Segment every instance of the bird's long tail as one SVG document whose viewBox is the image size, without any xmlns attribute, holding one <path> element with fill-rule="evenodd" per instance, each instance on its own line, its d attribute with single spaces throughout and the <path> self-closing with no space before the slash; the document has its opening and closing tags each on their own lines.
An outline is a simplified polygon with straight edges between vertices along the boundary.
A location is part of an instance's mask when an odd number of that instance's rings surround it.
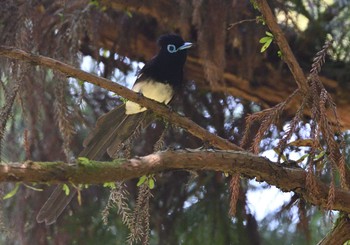
<svg viewBox="0 0 350 245">
<path fill-rule="evenodd" d="M 143 127 L 147 127 L 152 120 L 152 117 L 149 111 L 130 115 L 125 115 L 125 105 L 121 105 L 99 118 L 95 128 L 86 139 L 84 142 L 84 150 L 78 155 L 93 160 L 99 160 L 104 156 L 107 151 L 110 156 L 115 156 L 118 151 L 129 138 L 137 131 Z M 73 198 L 77 191 L 76 189 L 72 187 L 68 195 L 63 191 L 63 185 L 58 185 L 54 191 L 40 210 L 36 218 L 38 223 L 45 222 L 46 226 L 55 222 L 56 220 Z"/>
</svg>

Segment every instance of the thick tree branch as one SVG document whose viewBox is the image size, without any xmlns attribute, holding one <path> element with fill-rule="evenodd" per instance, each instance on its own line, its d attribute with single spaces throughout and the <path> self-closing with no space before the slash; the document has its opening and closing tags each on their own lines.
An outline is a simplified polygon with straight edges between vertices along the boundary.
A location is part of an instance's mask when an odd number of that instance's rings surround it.
<svg viewBox="0 0 350 245">
<path fill-rule="evenodd" d="M 300 168 L 291 168 L 278 165 L 265 158 L 250 153 L 237 151 L 175 151 L 159 152 L 146 156 L 127 160 L 123 159 L 117 160 L 113 162 L 99 162 L 91 161 L 85 164 L 79 164 L 71 165 L 61 162 L 46 163 L 44 162 L 33 162 L 29 161 L 22 163 L 13 163 L 0 165 L 0 182 L 14 181 L 33 182 L 46 182 L 55 183 L 62 182 L 85 183 L 95 184 L 113 181 L 127 180 L 152 173 L 156 173 L 168 170 L 180 169 L 181 170 L 204 170 L 226 172 L 233 173 L 238 172 L 248 178 L 255 178 L 259 181 L 265 181 L 270 184 L 275 186 L 284 191 L 293 191 L 309 202 L 320 207 L 327 208 L 329 187 L 325 184 L 317 181 L 317 191 L 312 192 L 306 189 L 306 172 Z M 340 189 L 336 189 L 334 203 L 332 208 L 339 211 L 350 212 L 350 193 Z"/>
<path fill-rule="evenodd" d="M 308 86 L 306 78 L 289 45 L 281 29 L 276 21 L 276 19 L 269 6 L 266 0 L 256 0 L 260 11 L 264 17 L 266 23 L 270 30 L 273 34 L 276 41 L 283 55 L 284 60 L 288 66 L 298 86 L 303 93 L 306 93 L 308 89 Z"/>
<path fill-rule="evenodd" d="M 211 145 L 224 150 L 243 150 L 240 147 L 220 137 L 210 133 L 189 119 L 174 112 L 164 105 L 144 97 L 125 87 L 104 78 L 96 76 L 54 59 L 47 57 L 26 52 L 22 50 L 11 47 L 4 46 L 0 46 L 0 56 L 4 56 L 10 58 L 29 62 L 59 71 L 67 75 L 93 84 L 116 93 L 129 100 L 136 102 L 144 107 L 148 108 L 169 121 L 174 124 L 187 130 L 188 132 Z"/>
</svg>

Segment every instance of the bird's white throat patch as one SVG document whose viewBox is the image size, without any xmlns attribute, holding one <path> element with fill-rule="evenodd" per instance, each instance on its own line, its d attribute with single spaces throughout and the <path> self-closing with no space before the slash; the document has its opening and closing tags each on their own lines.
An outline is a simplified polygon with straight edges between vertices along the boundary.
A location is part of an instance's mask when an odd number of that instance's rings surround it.
<svg viewBox="0 0 350 245">
<path fill-rule="evenodd" d="M 173 88 L 168 84 L 160 83 L 153 80 L 145 80 L 139 82 L 134 85 L 132 89 L 133 91 L 141 93 L 142 95 L 146 97 L 162 103 L 168 104 L 172 98 L 174 94 Z M 125 105 L 126 109 L 126 113 L 127 115 L 139 113 L 144 111 L 148 109 L 136 103 L 131 101 L 127 101 Z"/>
</svg>

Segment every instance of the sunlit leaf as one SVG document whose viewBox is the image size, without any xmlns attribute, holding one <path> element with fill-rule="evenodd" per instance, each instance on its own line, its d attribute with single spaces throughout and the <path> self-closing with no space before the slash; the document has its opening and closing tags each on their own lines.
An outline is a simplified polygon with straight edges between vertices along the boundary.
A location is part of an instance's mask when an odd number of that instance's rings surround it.
<svg viewBox="0 0 350 245">
<path fill-rule="evenodd" d="M 283 54 L 282 56 L 282 51 L 278 50 L 280 51 L 277 51 L 277 53 L 278 57 L 282 58 Z"/>
<path fill-rule="evenodd" d="M 283 161 L 284 162 L 288 162 L 288 160 L 285 155 L 282 154 L 279 149 L 275 148 L 273 149 L 278 156 L 280 156 L 280 157 Z"/>
<path fill-rule="evenodd" d="M 90 160 L 88 158 L 84 157 L 78 157 L 78 163 L 84 165 L 86 165 L 90 163 Z"/>
<path fill-rule="evenodd" d="M 140 177 L 140 178 L 137 184 L 138 188 L 140 186 L 146 181 L 147 177 L 145 174 L 144 176 Z"/>
<path fill-rule="evenodd" d="M 77 195 L 77 200 L 79 205 L 81 206 L 82 205 L 82 201 L 81 192 L 78 188 Z"/>
<path fill-rule="evenodd" d="M 126 13 L 129 18 L 133 18 L 131 17 L 133 16 L 131 12 L 127 10 Z"/>
<path fill-rule="evenodd" d="M 67 184 L 63 184 L 62 190 L 64 191 L 67 196 L 69 195 L 70 191 L 70 189 L 68 185 Z"/>
<path fill-rule="evenodd" d="M 321 151 L 319 154 L 314 157 L 314 161 L 316 161 L 322 158 L 326 153 L 326 151 Z"/>
<path fill-rule="evenodd" d="M 301 162 L 308 157 L 309 157 L 309 154 L 306 154 L 304 155 L 297 160 L 296 162 L 299 163 Z"/>
<path fill-rule="evenodd" d="M 34 188 L 36 187 L 25 184 L 22 184 L 25 186 L 30 189 L 34 190 L 35 191 L 43 191 L 43 189 L 39 188 Z"/>
<path fill-rule="evenodd" d="M 271 41 L 271 37 L 264 36 L 266 37 L 262 37 L 259 41 L 259 43 L 265 43 L 269 41 Z"/>
<path fill-rule="evenodd" d="M 103 185 L 103 187 L 107 187 L 111 189 L 115 189 L 116 187 L 115 182 L 105 182 Z"/>
<path fill-rule="evenodd" d="M 3 197 L 4 201 L 6 199 L 8 199 L 14 196 L 17 192 L 19 188 L 20 184 L 21 183 L 16 183 L 15 187 Z"/>
<path fill-rule="evenodd" d="M 268 37 L 272 37 L 273 39 L 273 34 L 270 32 L 266 31 L 265 33 Z"/>
<path fill-rule="evenodd" d="M 150 189 L 154 189 L 155 185 L 155 182 L 153 178 L 150 178 L 148 182 L 148 185 Z"/>
<path fill-rule="evenodd" d="M 267 50 L 267 49 L 270 45 L 272 41 L 272 39 L 269 39 L 269 40 L 265 42 L 263 46 L 261 48 L 260 52 L 262 53 Z"/>
</svg>

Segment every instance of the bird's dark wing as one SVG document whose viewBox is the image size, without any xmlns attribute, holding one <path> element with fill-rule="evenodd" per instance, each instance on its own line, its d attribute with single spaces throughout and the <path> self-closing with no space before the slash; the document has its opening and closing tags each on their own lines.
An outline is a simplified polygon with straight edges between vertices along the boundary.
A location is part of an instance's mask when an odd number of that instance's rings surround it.
<svg viewBox="0 0 350 245">
<path fill-rule="evenodd" d="M 95 129 L 91 132 L 84 142 L 85 149 L 78 155 L 81 157 L 85 157 L 92 160 L 100 160 L 106 152 L 112 157 L 116 156 L 121 146 L 136 132 L 149 125 L 154 118 L 154 116 L 148 111 L 130 115 L 125 115 L 125 104 L 115 108 L 98 119 Z M 76 193 L 76 189 L 71 186 L 69 195 L 66 195 L 63 190 L 63 185 L 58 185 L 54 191 L 40 210 L 36 218 L 39 223 L 45 222 L 46 226 L 55 222 Z"/>
<path fill-rule="evenodd" d="M 150 125 L 156 118 L 155 114 L 148 110 L 141 113 L 133 114 L 134 115 L 129 115 L 125 122 L 120 128 L 117 137 L 115 137 L 107 149 L 108 155 L 112 158 L 117 158 L 120 150 L 126 145 L 131 143 L 135 138 L 139 136 L 140 131 L 144 129 Z"/>
<path fill-rule="evenodd" d="M 83 143 L 85 148 L 79 155 L 91 159 L 96 160 L 100 160 L 107 151 L 108 147 L 110 147 L 112 143 L 119 139 L 120 142 L 124 142 L 133 132 L 134 129 L 142 118 L 142 113 L 130 115 L 125 115 L 125 103 L 107 113 L 99 118 L 97 122 L 96 126 Z"/>
</svg>

